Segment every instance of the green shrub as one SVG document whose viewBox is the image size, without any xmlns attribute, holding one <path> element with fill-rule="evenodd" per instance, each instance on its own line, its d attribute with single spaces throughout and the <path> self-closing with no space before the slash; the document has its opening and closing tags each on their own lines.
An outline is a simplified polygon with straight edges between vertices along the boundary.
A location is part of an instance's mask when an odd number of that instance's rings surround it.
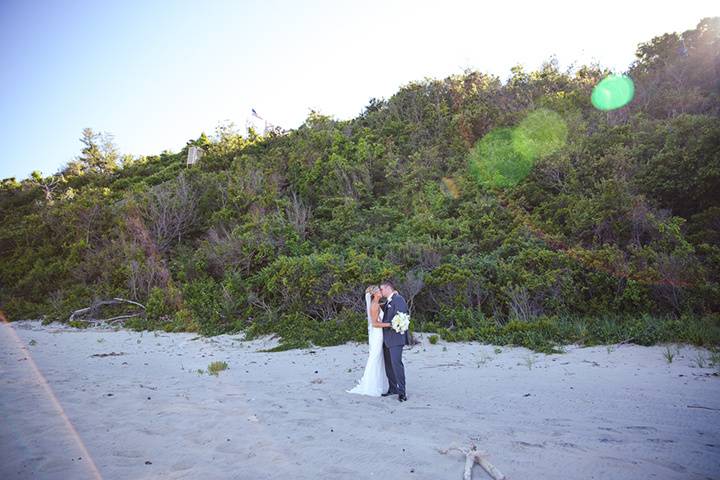
<svg viewBox="0 0 720 480">
<path fill-rule="evenodd" d="M 194 280 L 182 286 L 183 292 L 183 301 L 192 316 L 192 321 L 198 325 L 200 333 L 207 335 L 214 335 L 222 333 L 228 330 L 232 320 L 222 316 L 221 311 L 222 307 L 221 302 L 222 296 L 222 292 L 219 284 L 210 278 L 203 278 Z"/>
<path fill-rule="evenodd" d="M 440 327 L 437 323 L 429 321 L 425 322 L 423 322 L 419 328 L 419 330 L 428 333 L 437 333 Z"/>
<path fill-rule="evenodd" d="M 146 317 L 152 322 L 162 322 L 167 320 L 174 312 L 174 311 L 170 304 L 166 299 L 171 292 L 154 286 L 150 292 L 146 305 Z"/>
</svg>

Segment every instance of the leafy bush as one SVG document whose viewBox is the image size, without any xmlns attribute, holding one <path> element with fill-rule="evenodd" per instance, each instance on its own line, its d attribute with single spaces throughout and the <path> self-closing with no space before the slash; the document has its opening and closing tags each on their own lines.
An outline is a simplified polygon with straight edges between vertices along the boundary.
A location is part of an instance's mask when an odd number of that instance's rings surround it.
<svg viewBox="0 0 720 480">
<path fill-rule="evenodd" d="M 715 60 L 720 19 L 707 17 L 693 31 L 660 36 L 640 45 L 630 73 L 637 85 L 635 100 L 619 111 L 597 112 L 588 101 L 593 87 L 609 72 L 593 65 L 565 73 L 551 60 L 532 73 L 516 66 L 507 82 L 479 71 L 410 83 L 386 100 L 373 100 L 359 117 L 342 121 L 313 112 L 298 129 L 243 136 L 228 124 L 187 143 L 205 149 L 203 160 L 185 169 L 187 149 L 124 161 L 118 169 L 111 144 L 105 153 L 84 149 L 78 160 L 50 177 L 36 172 L 26 179 L 4 179 L 0 185 L 0 305 L 10 320 L 25 318 L 66 321 L 73 310 L 87 306 L 96 298 L 119 296 L 147 304 L 147 316 L 127 320 L 129 328 L 198 331 L 206 335 L 245 330 L 251 335 L 279 333 L 282 348 L 337 344 L 349 340 L 365 341 L 363 289 L 388 278 L 395 280 L 412 309 L 413 327 L 448 339 L 522 345 L 549 352 L 562 342 L 594 343 L 631 341 L 643 344 L 677 340 L 710 346 L 718 341 L 717 314 L 720 309 L 719 164 L 720 113 Z M 498 131 L 511 133 L 527 157 L 511 183 L 484 182 L 472 152 L 502 152 L 508 159 L 519 158 L 512 144 L 493 150 Z M 553 120 L 553 141 L 545 145 L 522 133 L 539 118 Z M 682 45 L 695 54 L 677 55 Z"/>
</svg>

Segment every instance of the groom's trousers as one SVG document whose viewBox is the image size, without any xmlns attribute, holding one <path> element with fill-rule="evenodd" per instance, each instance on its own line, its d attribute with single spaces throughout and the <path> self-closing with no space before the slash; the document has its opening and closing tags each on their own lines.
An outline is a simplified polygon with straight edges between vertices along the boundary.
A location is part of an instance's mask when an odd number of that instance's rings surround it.
<svg viewBox="0 0 720 480">
<path fill-rule="evenodd" d="M 389 382 L 389 393 L 398 393 L 402 395 L 406 395 L 406 390 L 404 366 L 402 360 L 403 345 L 389 347 L 383 344 L 383 351 L 386 374 Z"/>
</svg>

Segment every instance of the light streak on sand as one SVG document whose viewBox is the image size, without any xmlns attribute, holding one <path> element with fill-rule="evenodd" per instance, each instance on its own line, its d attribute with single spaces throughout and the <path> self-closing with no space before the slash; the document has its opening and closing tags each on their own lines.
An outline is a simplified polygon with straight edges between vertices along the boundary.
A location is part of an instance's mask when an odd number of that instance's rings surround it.
<svg viewBox="0 0 720 480">
<path fill-rule="evenodd" d="M 63 420 L 68 431 L 76 443 L 86 462 L 91 478 L 99 479 L 103 478 L 98 469 L 94 461 L 77 431 L 72 423 L 67 416 L 64 410 L 47 381 L 40 371 L 33 359 L 28 348 L 24 344 L 15 331 L 11 323 L 9 323 L 1 311 L 0 314 L 0 324 L 5 325 L 12 339 L 17 345 L 20 351 L 24 353 L 37 381 L 43 388 L 47 396 L 60 416 Z"/>
<path fill-rule="evenodd" d="M 87 460 L 88 478 L 99 479 L 103 478 L 97 466 L 77 431 L 65 412 L 63 408 L 46 379 L 34 361 L 28 348 L 15 330 L 11 323 L 0 309 L 0 326 L 6 327 L 10 337 L 17 346 L 20 352 L 24 354 L 38 383 L 43 387 L 45 393 L 64 422 L 67 429 L 76 443 L 83 458 Z M 282 463 L 287 466 L 291 466 L 295 464 L 284 448 L 282 448 L 262 423 L 262 419 L 258 419 L 248 404 L 244 402 L 235 406 L 234 413 L 243 416 L 247 419 L 248 430 L 253 438 L 264 442 L 262 449 L 264 454 L 275 454 L 273 461 Z M 238 391 L 242 385 L 237 384 Z"/>
</svg>

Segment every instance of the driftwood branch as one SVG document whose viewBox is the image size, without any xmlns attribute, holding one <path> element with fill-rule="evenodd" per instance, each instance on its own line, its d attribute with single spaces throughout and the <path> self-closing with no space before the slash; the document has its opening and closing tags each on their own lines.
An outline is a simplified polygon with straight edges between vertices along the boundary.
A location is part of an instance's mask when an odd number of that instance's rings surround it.
<svg viewBox="0 0 720 480">
<path fill-rule="evenodd" d="M 446 454 L 455 449 L 465 455 L 466 459 L 463 477 L 464 480 L 472 480 L 472 468 L 476 462 L 478 464 L 495 480 L 506 480 L 506 477 L 494 466 L 487 460 L 487 456 L 486 452 L 478 451 L 476 445 L 473 444 L 468 448 L 451 447 L 451 448 L 438 451 L 442 454 Z"/>
<path fill-rule="evenodd" d="M 136 313 L 132 314 L 122 315 L 102 320 L 105 322 L 112 325 L 113 323 L 130 318 L 136 317 L 142 315 L 139 313 Z"/>
<path fill-rule="evenodd" d="M 109 300 L 101 300 L 93 302 L 92 306 L 75 310 L 70 316 L 68 321 L 70 322 L 75 320 L 79 316 L 91 313 L 97 312 L 102 305 L 112 305 L 125 303 L 137 306 L 145 310 L 145 306 L 137 302 L 117 297 Z M 109 322 L 113 322 L 141 315 L 141 313 L 134 313 L 114 317 L 107 319 L 99 319 L 93 320 L 93 323 Z"/>
<path fill-rule="evenodd" d="M 698 405 L 687 405 L 687 408 L 693 408 L 710 410 L 715 411 L 720 411 L 720 409 L 719 408 L 715 408 Z"/>
<path fill-rule="evenodd" d="M 113 298 L 113 300 L 121 303 L 127 303 L 132 304 L 138 306 L 144 310 L 147 308 L 143 305 L 139 303 L 134 301 L 121 298 L 117 297 Z"/>
<path fill-rule="evenodd" d="M 137 317 L 141 315 L 141 313 L 137 313 L 122 315 L 105 319 L 96 319 L 88 321 L 94 325 L 103 323 L 107 323 L 108 325 L 112 325 L 123 320 L 130 318 Z"/>
<path fill-rule="evenodd" d="M 466 454 L 466 459 L 463 477 L 463 480 L 472 480 L 472 469 L 474 465 L 475 461 L 475 457 L 469 454 Z"/>
</svg>

